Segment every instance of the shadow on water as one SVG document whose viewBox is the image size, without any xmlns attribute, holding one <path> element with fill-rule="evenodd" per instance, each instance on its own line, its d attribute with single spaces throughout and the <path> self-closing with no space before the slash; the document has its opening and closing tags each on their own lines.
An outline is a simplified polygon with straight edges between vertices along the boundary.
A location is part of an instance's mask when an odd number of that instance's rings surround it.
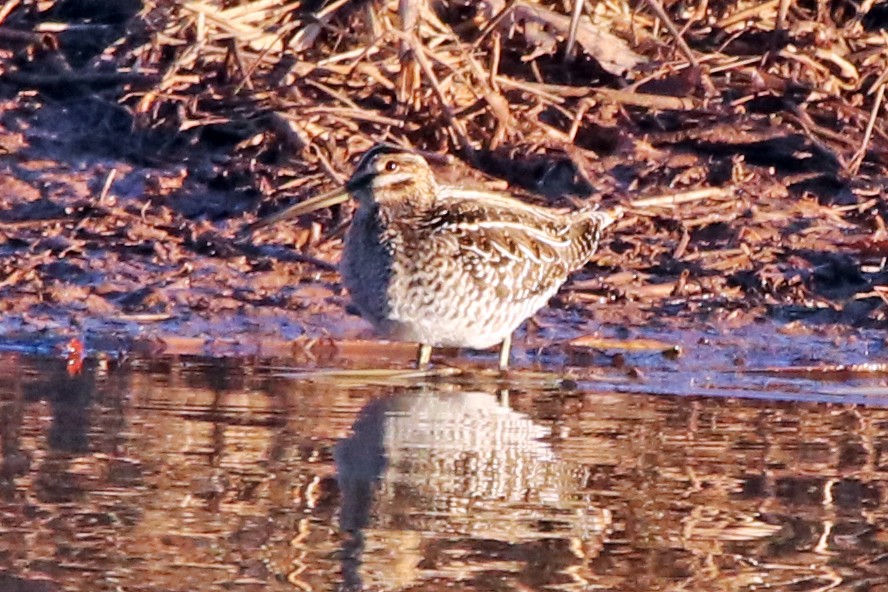
<svg viewBox="0 0 888 592">
<path fill-rule="evenodd" d="M 395 381 L 283 375 L 278 366 L 235 359 L 135 359 L 117 370 L 94 364 L 70 377 L 62 360 L 0 355 L 0 591 L 336 590 L 612 590 L 883 589 L 888 581 L 885 450 L 888 409 L 876 405 L 838 404 L 786 395 L 770 399 L 621 393 L 612 385 L 582 381 L 576 390 L 512 380 L 509 384 L 444 377 Z"/>
</svg>

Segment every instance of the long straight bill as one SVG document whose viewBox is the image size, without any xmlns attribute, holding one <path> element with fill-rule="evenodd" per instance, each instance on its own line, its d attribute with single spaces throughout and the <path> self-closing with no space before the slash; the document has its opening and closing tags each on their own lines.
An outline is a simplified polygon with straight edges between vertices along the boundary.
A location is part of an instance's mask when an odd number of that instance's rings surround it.
<svg viewBox="0 0 888 592">
<path fill-rule="evenodd" d="M 323 208 L 330 207 L 347 201 L 349 197 L 348 191 L 343 187 L 321 194 L 290 206 L 280 211 L 260 219 L 244 228 L 244 234 L 250 234 L 257 230 L 277 223 L 286 220 L 310 213 Z"/>
</svg>

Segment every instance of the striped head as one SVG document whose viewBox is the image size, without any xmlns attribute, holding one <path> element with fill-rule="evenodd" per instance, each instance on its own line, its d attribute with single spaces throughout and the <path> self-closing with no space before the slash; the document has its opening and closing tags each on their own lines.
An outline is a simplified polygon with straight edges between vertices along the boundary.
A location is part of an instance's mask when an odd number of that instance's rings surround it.
<svg viewBox="0 0 888 592">
<path fill-rule="evenodd" d="M 362 156 L 346 186 L 347 191 L 355 197 L 361 205 L 370 206 L 374 204 L 390 207 L 409 204 L 412 208 L 421 209 L 431 206 L 434 202 L 438 189 L 433 173 L 426 160 L 418 154 L 387 144 L 377 144 Z"/>
</svg>

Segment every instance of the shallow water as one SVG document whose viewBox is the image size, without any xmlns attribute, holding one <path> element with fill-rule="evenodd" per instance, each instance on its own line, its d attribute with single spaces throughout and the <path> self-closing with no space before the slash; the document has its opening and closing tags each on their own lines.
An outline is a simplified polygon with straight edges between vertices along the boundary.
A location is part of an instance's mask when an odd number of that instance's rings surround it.
<svg viewBox="0 0 888 592">
<path fill-rule="evenodd" d="M 80 373 L 70 376 L 62 358 L 0 354 L 0 590 L 153 591 L 282 590 L 746 590 L 765 587 L 782 590 L 884 590 L 888 584 L 888 521 L 886 517 L 888 426 L 884 379 L 877 375 L 842 382 L 768 373 L 736 374 L 699 355 L 671 374 L 666 363 L 650 363 L 640 379 L 616 370 L 561 376 L 520 371 L 501 379 L 487 372 L 428 378 L 297 368 L 284 360 L 173 358 L 88 361 Z"/>
</svg>

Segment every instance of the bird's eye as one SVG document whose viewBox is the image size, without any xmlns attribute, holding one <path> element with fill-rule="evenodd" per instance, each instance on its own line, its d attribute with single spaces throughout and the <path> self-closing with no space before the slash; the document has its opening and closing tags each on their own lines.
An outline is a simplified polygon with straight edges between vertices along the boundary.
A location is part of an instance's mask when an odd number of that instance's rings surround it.
<svg viewBox="0 0 888 592">
<path fill-rule="evenodd" d="M 385 170 L 388 172 L 394 172 L 398 170 L 399 166 L 398 162 L 392 161 L 387 161 L 384 166 Z"/>
</svg>

